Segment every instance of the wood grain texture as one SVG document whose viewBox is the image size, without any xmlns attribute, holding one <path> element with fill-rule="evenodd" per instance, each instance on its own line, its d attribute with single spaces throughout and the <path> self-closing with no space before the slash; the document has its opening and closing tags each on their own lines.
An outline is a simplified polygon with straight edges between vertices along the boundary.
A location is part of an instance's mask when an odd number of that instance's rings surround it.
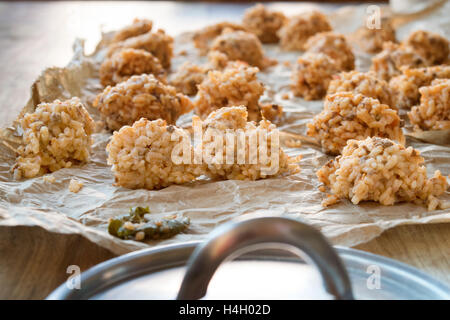
<svg viewBox="0 0 450 320">
<path fill-rule="evenodd" d="M 450 224 L 430 224 L 426 225 L 403 225 L 386 231 L 380 236 L 367 243 L 356 246 L 355 248 L 398 260 L 422 270 L 434 277 L 450 285 Z"/>
<path fill-rule="evenodd" d="M 0 227 L 0 299 L 43 299 L 58 286 L 66 281 L 71 274 L 67 272 L 67 268 L 72 265 L 76 265 L 83 271 L 103 261 L 113 258 L 113 254 L 106 249 L 102 248 L 79 235 L 69 235 L 50 233 L 40 227 Z"/>
<path fill-rule="evenodd" d="M 218 20 L 232 20 L 237 21 L 248 4 L 223 4 L 209 5 L 202 3 L 189 4 L 183 3 L 178 4 L 158 2 L 154 3 L 84 2 L 31 3 L 3 2 L 0 6 L 0 92 L 0 126 L 8 125 L 15 117 L 28 99 L 30 85 L 44 68 L 52 66 L 64 66 L 72 56 L 71 47 L 76 37 L 87 38 L 87 49 L 92 49 L 99 38 L 99 29 L 102 24 L 105 30 L 116 28 L 126 24 L 136 16 L 147 17 L 156 21 L 158 26 L 173 34 L 190 29 L 194 29 Z M 113 254 L 80 236 L 54 234 L 37 227 L 22 227 L 4 228 L 0 229 L 0 299 L 43 299 L 69 276 L 66 272 L 68 265 L 78 265 L 84 270 L 100 262 L 113 257 Z M 450 285 L 450 225 L 446 224 L 401 226 L 387 231 L 377 238 L 356 248 L 405 262 L 422 270 Z"/>
</svg>

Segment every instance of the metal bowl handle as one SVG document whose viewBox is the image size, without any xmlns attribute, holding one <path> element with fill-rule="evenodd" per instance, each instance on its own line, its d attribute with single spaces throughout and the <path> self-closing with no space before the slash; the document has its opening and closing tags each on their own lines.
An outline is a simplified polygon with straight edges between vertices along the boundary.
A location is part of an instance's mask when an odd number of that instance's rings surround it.
<svg viewBox="0 0 450 320">
<path fill-rule="evenodd" d="M 273 217 L 265 217 L 242 221 L 242 222 L 226 224 L 212 232 L 208 240 L 197 247 L 189 259 L 186 273 L 177 296 L 178 300 L 190 300 L 202 298 L 206 293 L 210 281 L 219 266 L 228 258 L 243 250 L 264 244 L 279 244 L 296 248 L 305 253 L 316 266 L 321 274 L 326 290 L 337 299 L 354 300 L 350 281 L 345 268 L 340 258 L 322 234 L 313 227 L 292 219 Z"/>
</svg>

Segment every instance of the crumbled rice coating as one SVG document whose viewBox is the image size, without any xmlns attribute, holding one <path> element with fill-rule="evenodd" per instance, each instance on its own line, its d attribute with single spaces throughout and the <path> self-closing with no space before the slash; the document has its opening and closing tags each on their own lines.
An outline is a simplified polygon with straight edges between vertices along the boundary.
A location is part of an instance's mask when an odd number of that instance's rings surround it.
<svg viewBox="0 0 450 320">
<path fill-rule="evenodd" d="M 425 67 L 427 66 L 427 62 L 410 47 L 390 42 L 386 42 L 383 46 L 383 50 L 372 58 L 372 64 L 370 70 L 376 73 L 378 78 L 388 81 L 393 77 L 401 74 L 402 67 L 416 68 Z"/>
<path fill-rule="evenodd" d="M 423 86 L 429 86 L 434 79 L 450 79 L 450 66 L 446 65 L 440 65 L 431 67 L 411 69 L 407 68 L 403 70 L 403 74 L 395 77 L 390 80 L 389 85 L 391 89 L 393 97 L 393 104 L 400 108 L 409 109 L 413 106 L 419 104 L 420 97 L 419 88 Z"/>
<path fill-rule="evenodd" d="M 213 40 L 218 36 L 222 34 L 225 29 L 230 29 L 236 31 L 248 31 L 245 27 L 241 25 L 229 22 L 219 22 L 221 23 L 214 24 L 206 27 L 194 33 L 193 38 L 194 45 L 199 51 L 201 55 L 205 55 L 208 53 L 211 42 Z"/>
<path fill-rule="evenodd" d="M 197 99 L 195 103 L 195 111 L 203 120 L 212 112 L 223 107 L 242 105 L 246 106 L 248 111 L 250 120 L 256 121 L 261 119 L 260 108 L 258 101 L 264 90 L 264 86 L 257 78 L 258 68 L 254 67 L 250 67 L 244 63 L 231 63 L 222 71 L 214 70 L 209 72 L 206 79 L 198 86 L 198 90 Z"/>
<path fill-rule="evenodd" d="M 176 164 L 172 159 L 172 154 L 174 149 L 181 141 L 181 137 L 186 134 L 183 130 L 171 125 L 168 126 L 166 122 L 160 119 L 151 121 L 142 118 L 131 126 L 124 126 L 119 131 L 115 131 L 106 149 L 108 153 L 107 163 L 112 166 L 112 170 L 115 177 L 116 185 L 132 189 L 143 188 L 152 190 L 166 187 L 175 184 L 182 184 L 196 179 L 202 172 L 201 167 L 190 164 Z M 172 141 L 172 134 L 176 134 L 180 138 Z"/>
<path fill-rule="evenodd" d="M 246 10 L 242 21 L 243 25 L 251 32 L 257 35 L 262 43 L 276 43 L 280 40 L 277 34 L 278 31 L 283 25 L 287 20 L 285 16 L 282 12 L 267 10 L 263 4 L 258 4 Z"/>
<path fill-rule="evenodd" d="M 151 31 L 153 25 L 152 21 L 145 19 L 141 19 L 135 18 L 132 24 L 125 27 L 115 33 L 113 37 L 113 42 L 119 42 L 127 39 L 130 38 L 141 35 Z"/>
<path fill-rule="evenodd" d="M 222 158 L 222 162 L 216 161 L 215 163 L 212 161 L 207 162 L 205 168 L 205 174 L 210 177 L 216 179 L 249 180 L 254 180 L 271 177 L 282 174 L 293 174 L 300 171 L 299 166 L 293 162 L 299 162 L 300 157 L 292 159 L 287 156 L 279 144 L 279 139 L 274 138 L 273 134 L 276 127 L 267 120 L 261 120 L 258 126 L 253 122 L 247 122 L 247 109 L 243 106 L 238 107 L 230 107 L 222 108 L 210 114 L 202 124 L 205 136 L 208 136 L 207 131 L 212 129 L 211 139 L 204 139 L 202 146 L 204 150 L 212 150 L 210 154 L 212 159 Z M 234 157 L 227 165 L 226 160 L 226 152 L 227 140 L 225 137 L 226 130 L 234 132 L 232 146 L 234 146 Z M 265 153 L 269 161 L 268 163 L 264 163 L 260 156 L 260 149 L 264 147 L 260 143 L 260 136 L 262 137 L 265 131 L 267 135 L 267 148 Z M 217 139 L 217 135 L 222 135 L 224 146 L 221 153 L 214 148 L 216 142 L 213 138 Z M 245 150 L 241 147 L 239 136 L 238 131 L 245 137 Z M 275 150 L 279 153 L 274 155 L 278 164 L 271 162 L 274 160 L 271 151 L 273 142 Z M 238 158 L 239 151 L 245 158 L 244 163 L 240 164 Z M 251 158 L 251 148 L 256 151 L 257 158 Z M 249 135 L 254 135 L 255 139 L 254 142 L 250 140 Z M 269 166 L 273 166 L 273 170 L 266 170 Z M 254 164 L 250 160 L 254 159 Z"/>
<path fill-rule="evenodd" d="M 335 195 L 327 194 L 327 196 L 321 203 L 322 206 L 325 207 L 330 206 L 339 202 L 341 200 Z M 318 189 L 321 191 L 322 191 L 321 188 Z M 324 186 L 323 189 L 325 189 Z M 323 192 L 325 192 L 324 190 Z"/>
<path fill-rule="evenodd" d="M 326 185 L 337 198 L 348 198 L 355 204 L 364 201 L 375 201 L 385 205 L 392 205 L 398 202 L 412 202 L 418 204 L 427 204 L 429 210 L 434 210 L 440 207 L 440 202 L 436 197 L 444 193 L 447 188 L 446 177 L 441 175 L 439 171 L 435 172 L 433 178 L 428 179 L 423 157 L 420 156 L 419 152 L 411 147 L 406 147 L 388 139 L 374 137 L 363 140 L 349 140 L 341 155 L 327 163 L 316 173 L 320 181 Z"/>
<path fill-rule="evenodd" d="M 311 100 L 320 99 L 324 97 L 327 91 L 329 85 L 334 75 L 339 71 L 335 65 L 334 61 L 329 57 L 322 53 L 306 53 L 306 54 L 298 58 L 294 72 L 292 74 L 291 91 L 297 96 L 302 97 L 307 100 Z"/>
<path fill-rule="evenodd" d="M 138 76 L 133 76 L 126 81 L 120 83 L 113 87 L 109 86 L 105 88 L 103 92 L 99 94 L 94 102 L 94 106 L 98 108 L 109 129 L 116 130 L 120 129 L 123 125 L 131 125 L 142 117 L 152 120 L 159 119 L 164 119 L 170 124 L 174 124 L 179 116 L 192 110 L 193 105 L 189 98 L 180 93 L 177 93 L 174 87 L 166 85 L 157 79 L 152 75 L 143 74 Z"/>
<path fill-rule="evenodd" d="M 117 52 L 109 58 L 105 59 L 100 68 L 99 72 L 101 84 L 105 87 L 109 85 L 113 86 L 129 78 L 134 75 L 147 74 L 153 74 L 158 79 L 165 82 L 165 71 L 159 60 L 150 53 L 144 50 L 139 50 L 130 48 L 126 48 Z"/>
<path fill-rule="evenodd" d="M 305 49 L 309 52 L 318 53 L 322 53 L 327 55 L 334 60 L 337 66 L 340 71 L 349 71 L 355 69 L 355 57 L 350 46 L 347 41 L 344 35 L 335 33 L 330 31 L 331 32 L 324 32 L 318 33 L 308 39 L 305 45 Z"/>
<path fill-rule="evenodd" d="M 165 33 L 163 30 L 160 29 L 155 32 L 150 32 L 137 36 L 130 38 L 120 42 L 115 43 L 111 45 L 108 51 L 108 57 L 112 56 L 113 54 L 122 49 L 125 48 L 141 49 L 149 52 L 155 56 L 160 62 L 165 69 L 170 68 L 171 64 L 171 59 L 173 55 L 173 38 Z"/>
<path fill-rule="evenodd" d="M 88 161 L 91 142 L 91 135 L 94 129 L 94 122 L 85 108 L 78 98 L 73 98 L 69 100 L 63 101 L 56 100 L 50 103 L 43 103 L 39 104 L 34 112 L 25 114 L 18 120 L 19 124 L 23 131 L 22 140 L 22 145 L 17 149 L 18 155 L 15 166 L 12 169 L 15 179 L 26 178 L 30 178 L 47 173 L 56 171 L 62 168 L 67 168 L 73 165 Z"/>
<path fill-rule="evenodd" d="M 358 94 L 354 94 L 350 92 L 339 92 L 326 97 L 323 110 L 321 113 L 315 116 L 312 123 L 308 123 L 308 136 L 315 137 L 319 140 L 324 151 L 330 154 L 339 154 L 346 145 L 348 140 L 353 139 L 361 140 L 367 137 L 384 137 L 396 140 L 402 144 L 406 142 L 400 126 L 401 122 L 396 110 L 392 109 L 387 105 L 380 103 L 378 100 Z"/>
<path fill-rule="evenodd" d="M 170 84 L 175 87 L 178 91 L 183 93 L 187 95 L 195 95 L 198 90 L 197 86 L 205 79 L 208 69 L 205 67 L 187 62 L 185 62 L 173 75 L 170 81 Z"/>
<path fill-rule="evenodd" d="M 285 50 L 304 50 L 307 40 L 316 33 L 330 31 L 332 30 L 331 26 L 326 16 L 321 12 L 313 10 L 290 18 L 278 32 L 281 47 Z"/>
<path fill-rule="evenodd" d="M 384 42 L 396 42 L 395 30 L 392 25 L 390 19 L 386 18 L 381 18 L 381 28 L 379 29 L 375 28 L 370 30 L 366 25 L 360 27 L 353 35 L 353 37 L 361 48 L 368 53 L 377 53 L 382 51 Z"/>
<path fill-rule="evenodd" d="M 53 175 L 49 174 L 50 175 L 45 175 L 43 176 L 43 180 L 48 183 L 53 183 L 57 180 L 56 179 Z"/>
<path fill-rule="evenodd" d="M 77 193 L 81 190 L 84 184 L 82 181 L 79 181 L 75 179 L 71 179 L 68 188 L 70 192 Z"/>
<path fill-rule="evenodd" d="M 333 94 L 339 92 L 349 91 L 350 92 L 363 94 L 365 96 L 377 99 L 382 103 L 390 106 L 395 109 L 395 106 L 392 105 L 391 94 L 389 86 L 387 82 L 376 77 L 374 73 L 368 72 L 367 73 L 356 71 L 352 71 L 336 74 L 328 87 L 327 94 Z"/>
<path fill-rule="evenodd" d="M 406 46 L 412 47 L 414 51 L 420 55 L 427 63 L 429 65 L 435 65 L 444 63 L 449 61 L 449 48 L 450 42 L 446 38 L 441 36 L 438 34 L 422 30 L 418 30 L 410 34 L 404 42 Z"/>
<path fill-rule="evenodd" d="M 431 85 L 422 87 L 419 89 L 421 96 L 420 101 L 420 105 L 413 107 L 408 114 L 410 121 L 417 127 L 426 130 L 445 130 L 450 129 L 450 79 L 438 79 L 433 81 Z"/>
<path fill-rule="evenodd" d="M 243 31 L 233 31 L 226 28 L 222 34 L 214 39 L 211 46 L 211 51 L 218 51 L 223 53 L 227 56 L 228 60 L 235 61 L 237 60 L 246 62 L 251 65 L 264 69 L 267 65 L 267 59 L 264 55 L 263 49 L 260 41 L 256 35 L 252 33 Z"/>
</svg>

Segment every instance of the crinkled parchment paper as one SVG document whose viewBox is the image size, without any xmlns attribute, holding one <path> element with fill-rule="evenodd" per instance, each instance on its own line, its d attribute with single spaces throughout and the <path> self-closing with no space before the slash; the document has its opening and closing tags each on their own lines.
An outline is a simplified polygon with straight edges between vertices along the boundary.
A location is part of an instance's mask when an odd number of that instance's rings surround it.
<svg viewBox="0 0 450 320">
<path fill-rule="evenodd" d="M 91 160 L 87 164 L 55 172 L 56 183 L 47 183 L 40 177 L 22 181 L 15 181 L 9 170 L 13 164 L 15 156 L 11 149 L 0 143 L 0 226 L 39 226 L 51 232 L 73 234 L 79 234 L 117 254 L 123 253 L 153 245 L 202 239 L 217 225 L 238 217 L 284 216 L 306 221 L 319 229 L 336 244 L 351 246 L 368 241 L 382 233 L 386 229 L 403 224 L 450 222 L 450 209 L 427 212 L 425 207 L 405 203 L 392 206 L 383 206 L 373 203 L 353 205 L 347 200 L 328 208 L 322 208 L 320 204 L 325 195 L 318 190 L 319 183 L 314 172 L 329 159 L 316 145 L 305 143 L 300 148 L 286 148 L 291 156 L 301 154 L 303 158 L 300 163 L 302 170 L 296 175 L 256 181 L 213 181 L 202 179 L 191 184 L 169 187 L 160 191 L 132 190 L 113 186 L 114 179 L 106 160 L 105 147 L 110 136 L 107 132 L 95 133 Z M 74 46 L 75 56 L 67 67 L 46 69 L 32 87 L 30 100 L 23 112 L 32 111 L 39 102 L 78 96 L 86 103 L 91 114 L 98 121 L 98 115 L 90 105 L 93 98 L 101 89 L 96 77 L 98 65 L 104 54 L 104 50 L 99 49 L 91 56 L 84 55 L 83 42 L 77 41 Z M 289 87 L 290 68 L 283 61 L 289 61 L 292 67 L 300 53 L 285 53 L 275 46 L 265 46 L 266 53 L 279 61 L 278 65 L 260 74 L 261 80 L 268 86 L 262 101 L 272 101 L 284 107 L 285 117 L 278 123 L 280 130 L 297 135 L 305 135 L 306 123 L 322 109 L 322 101 L 307 102 L 290 94 Z M 117 239 L 107 233 L 108 218 L 128 211 L 130 206 L 148 206 L 155 217 L 176 213 L 191 217 L 191 226 L 186 234 L 181 234 L 171 239 L 157 242 L 142 243 Z M 441 139 L 441 145 L 426 143 L 410 137 L 407 143 L 422 152 L 430 175 L 437 169 L 446 175 L 450 174 L 450 140 Z M 447 7 L 401 26 L 398 32 L 400 40 L 411 31 L 421 28 L 440 32 L 449 37 L 449 20 L 444 13 L 450 10 L 448 2 Z M 345 33 L 353 31 L 362 23 L 366 6 L 344 8 L 330 16 L 336 30 Z M 175 48 L 174 69 L 186 60 L 201 63 L 205 59 L 198 56 L 189 39 L 189 33 L 176 37 Z M 1 130 L 2 138 L 13 146 L 18 137 L 13 127 Z M 68 184 L 72 177 L 84 182 L 84 186 L 79 193 L 68 192 Z M 367 70 L 370 56 L 357 51 L 357 69 Z M 179 125 L 187 126 L 192 115 L 185 115 L 179 121 Z M 448 191 L 442 198 L 449 201 L 450 195 Z M 285 92 L 291 97 L 287 100 L 283 99 Z M 179 55 L 182 50 L 186 50 L 187 55 Z"/>
</svg>

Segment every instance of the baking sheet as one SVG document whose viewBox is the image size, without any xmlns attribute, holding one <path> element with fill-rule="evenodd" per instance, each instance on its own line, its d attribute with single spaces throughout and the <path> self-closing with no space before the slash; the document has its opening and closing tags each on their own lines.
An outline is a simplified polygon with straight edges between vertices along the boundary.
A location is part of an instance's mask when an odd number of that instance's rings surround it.
<svg viewBox="0 0 450 320">
<path fill-rule="evenodd" d="M 387 229 L 404 224 L 450 222 L 450 209 L 427 212 L 425 207 L 405 203 L 392 206 L 383 206 L 368 202 L 353 206 L 348 200 L 324 209 L 320 204 L 325 195 L 318 190 L 319 183 L 314 172 L 330 158 L 322 153 L 317 146 L 305 142 L 300 148 L 286 148 L 287 153 L 292 156 L 302 154 L 301 172 L 295 175 L 255 181 L 214 181 L 203 179 L 187 185 L 173 186 L 157 191 L 133 190 L 112 186 L 114 178 L 106 161 L 105 147 L 110 136 L 108 132 L 101 131 L 93 135 L 94 143 L 90 162 L 81 166 L 60 170 L 53 173 L 56 183 L 47 183 L 40 177 L 16 182 L 9 170 L 14 163 L 15 154 L 5 144 L 0 144 L 0 226 L 39 226 L 51 232 L 74 234 L 79 234 L 117 254 L 121 254 L 141 248 L 155 245 L 202 239 L 216 226 L 229 220 L 265 216 L 284 216 L 304 221 L 318 228 L 335 244 L 351 246 L 371 240 Z M 91 55 L 85 55 L 82 40 L 74 44 L 75 53 L 71 63 L 65 68 L 53 68 L 45 70 L 31 88 L 31 99 L 22 112 L 32 111 L 39 102 L 78 96 L 86 103 L 93 118 L 99 120 L 96 110 L 90 107 L 93 98 L 101 89 L 97 77 L 98 64 L 103 58 L 105 50 L 99 49 Z M 266 85 L 266 91 L 261 101 L 273 102 L 283 106 L 285 114 L 278 126 L 284 132 L 302 135 L 306 132 L 306 123 L 322 109 L 322 101 L 308 102 L 300 98 L 294 98 L 289 90 L 290 67 L 283 62 L 288 61 L 292 68 L 300 52 L 287 53 L 274 46 L 265 46 L 266 55 L 279 60 L 278 65 L 259 74 L 260 78 Z M 188 232 L 167 240 L 142 243 L 130 240 L 124 241 L 111 236 L 107 232 L 107 222 L 110 217 L 127 212 L 130 206 L 149 206 L 153 217 L 160 217 L 175 213 L 190 217 L 191 225 Z M 438 145 L 422 142 L 409 136 L 407 143 L 420 151 L 425 159 L 429 175 L 439 169 L 445 175 L 450 175 L 450 142 L 444 140 Z M 415 29 L 425 29 L 440 33 L 450 38 L 449 19 L 442 13 L 449 12 L 450 6 L 448 1 L 446 6 L 429 15 L 402 25 L 398 30 L 400 40 Z M 329 16 L 336 32 L 348 33 L 353 31 L 364 21 L 366 6 L 352 6 L 340 10 Z M 187 34 L 176 36 L 173 71 L 186 60 L 199 63 L 204 62 L 204 58 L 198 56 Z M 4 128 L 1 132 L 2 139 L 13 145 L 18 138 L 13 128 Z M 356 50 L 358 70 L 367 70 L 370 56 Z M 69 181 L 73 178 L 83 181 L 84 186 L 77 194 L 68 191 Z M 192 113 L 179 119 L 179 126 L 188 126 Z M 450 191 L 440 198 L 450 201 Z M 289 93 L 289 100 L 282 99 L 285 93 Z M 182 51 L 186 51 L 188 55 L 178 55 Z"/>
</svg>

